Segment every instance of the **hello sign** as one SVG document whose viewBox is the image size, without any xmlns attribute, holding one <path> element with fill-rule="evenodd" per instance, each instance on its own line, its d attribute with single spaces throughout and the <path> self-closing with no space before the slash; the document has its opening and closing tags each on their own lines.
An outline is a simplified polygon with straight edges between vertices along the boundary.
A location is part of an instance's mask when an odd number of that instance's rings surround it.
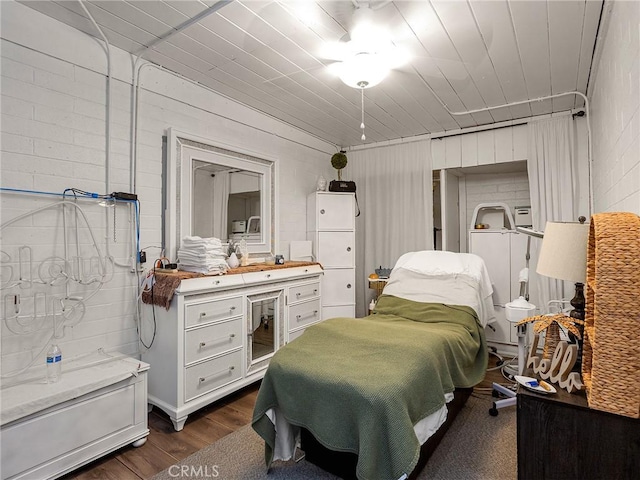
<svg viewBox="0 0 640 480">
<path fill-rule="evenodd" d="M 560 341 L 550 359 L 545 359 L 537 355 L 537 349 L 539 340 L 539 336 L 535 335 L 529 354 L 526 367 L 531 367 L 542 379 L 547 379 L 565 389 L 570 393 L 580 390 L 585 386 L 582 382 L 580 373 L 572 371 L 576 361 L 578 352 L 578 345 L 569 343 L 565 341 Z"/>
</svg>

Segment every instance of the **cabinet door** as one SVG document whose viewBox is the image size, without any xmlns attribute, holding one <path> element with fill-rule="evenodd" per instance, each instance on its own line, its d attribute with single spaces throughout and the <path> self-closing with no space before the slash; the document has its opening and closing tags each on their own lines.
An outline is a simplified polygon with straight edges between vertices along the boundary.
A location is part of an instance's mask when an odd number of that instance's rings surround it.
<svg viewBox="0 0 640 480">
<path fill-rule="evenodd" d="M 353 230 L 355 225 L 354 202 L 354 198 L 353 194 L 318 194 L 316 209 L 317 207 L 318 230 Z"/>
<path fill-rule="evenodd" d="M 355 303 L 355 269 L 325 269 L 322 281 L 322 306 L 353 304 Z"/>
<path fill-rule="evenodd" d="M 511 328 L 516 329 L 506 320 L 504 305 L 512 300 L 511 295 L 510 233 L 494 232 L 470 231 L 469 236 L 469 252 L 478 255 L 484 260 L 493 287 L 493 300 L 495 311 L 496 321 L 491 324 L 495 331 L 489 326 L 486 330 L 486 336 L 487 340 L 496 342 L 511 343 Z"/>
<path fill-rule="evenodd" d="M 355 234 L 352 232 L 321 232 L 318 233 L 318 260 L 325 268 L 336 267 L 354 267 L 355 255 Z"/>
</svg>

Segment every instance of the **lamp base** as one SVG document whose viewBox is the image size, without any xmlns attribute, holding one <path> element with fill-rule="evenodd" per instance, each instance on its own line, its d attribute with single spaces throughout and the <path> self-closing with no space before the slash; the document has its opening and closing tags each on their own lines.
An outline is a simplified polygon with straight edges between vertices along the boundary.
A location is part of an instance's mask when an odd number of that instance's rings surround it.
<svg viewBox="0 0 640 480">
<path fill-rule="evenodd" d="M 584 321 L 586 301 L 584 294 L 584 283 L 575 283 L 575 291 L 574 296 L 569 303 L 575 308 L 570 313 L 570 317 L 575 319 Z M 578 346 L 578 351 L 577 358 L 572 371 L 581 372 L 581 368 L 583 344 L 584 329 L 582 324 L 575 323 L 580 334 L 580 338 L 569 332 L 569 337 L 572 343 L 576 343 Z"/>
</svg>

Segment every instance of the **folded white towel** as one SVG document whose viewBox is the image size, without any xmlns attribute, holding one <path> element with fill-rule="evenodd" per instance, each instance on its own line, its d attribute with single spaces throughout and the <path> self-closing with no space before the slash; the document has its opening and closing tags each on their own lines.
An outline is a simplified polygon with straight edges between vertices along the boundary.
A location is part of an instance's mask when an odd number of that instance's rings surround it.
<svg viewBox="0 0 640 480">
<path fill-rule="evenodd" d="M 222 243 L 220 239 L 213 237 L 207 237 L 203 238 L 198 236 L 187 236 L 183 238 L 183 245 L 204 245 L 221 247 Z"/>
</svg>

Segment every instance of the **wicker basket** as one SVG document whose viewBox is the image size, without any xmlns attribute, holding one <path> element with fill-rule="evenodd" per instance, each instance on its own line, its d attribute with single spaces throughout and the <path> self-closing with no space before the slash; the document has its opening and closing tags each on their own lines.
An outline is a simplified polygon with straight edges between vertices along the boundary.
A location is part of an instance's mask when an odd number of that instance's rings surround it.
<svg viewBox="0 0 640 480">
<path fill-rule="evenodd" d="M 593 215 L 591 219 L 588 248 L 586 298 L 585 333 L 583 347 L 582 376 L 586 387 L 589 407 L 634 418 L 640 418 L 640 217 L 632 213 L 602 213 Z"/>
</svg>

